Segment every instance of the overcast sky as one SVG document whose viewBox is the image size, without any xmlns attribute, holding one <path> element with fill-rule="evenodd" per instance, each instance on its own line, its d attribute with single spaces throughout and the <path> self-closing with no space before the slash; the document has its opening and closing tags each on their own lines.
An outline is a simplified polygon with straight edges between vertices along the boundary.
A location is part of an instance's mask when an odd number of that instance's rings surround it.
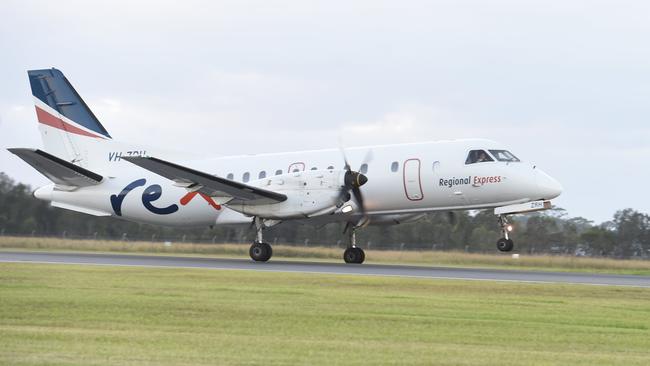
<svg viewBox="0 0 650 366">
<path fill-rule="evenodd" d="M 582 216 L 597 222 L 609 220 L 617 209 L 630 207 L 650 213 L 650 1 L 455 1 L 267 1 L 78 1 L 3 1 L 0 12 L 0 169 L 19 181 L 40 185 L 48 181 L 8 152 L 5 148 L 41 146 L 26 71 L 31 68 L 61 68 L 115 139 L 198 151 L 219 155 L 336 147 L 340 136 L 346 146 L 475 137 L 490 138 L 508 145 L 516 155 L 539 166 L 560 181 L 566 190 L 556 202 L 573 216 Z"/>
</svg>

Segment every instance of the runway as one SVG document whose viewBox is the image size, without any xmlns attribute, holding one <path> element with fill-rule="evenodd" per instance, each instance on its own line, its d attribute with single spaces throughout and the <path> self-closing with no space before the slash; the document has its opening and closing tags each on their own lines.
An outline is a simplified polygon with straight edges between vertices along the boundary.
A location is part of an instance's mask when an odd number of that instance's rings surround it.
<svg viewBox="0 0 650 366">
<path fill-rule="evenodd" d="M 249 259 L 236 259 L 160 256 L 142 255 L 81 253 L 0 251 L 0 262 L 70 264 L 147 267 L 216 269 L 225 270 L 246 270 L 276 272 L 315 273 L 323 274 L 383 276 L 440 279 L 514 282 L 533 283 L 551 283 L 641 287 L 650 288 L 650 276 L 622 275 L 584 273 L 532 271 L 461 268 L 417 266 L 331 263 L 287 261 L 272 260 L 265 263 L 254 262 Z"/>
</svg>

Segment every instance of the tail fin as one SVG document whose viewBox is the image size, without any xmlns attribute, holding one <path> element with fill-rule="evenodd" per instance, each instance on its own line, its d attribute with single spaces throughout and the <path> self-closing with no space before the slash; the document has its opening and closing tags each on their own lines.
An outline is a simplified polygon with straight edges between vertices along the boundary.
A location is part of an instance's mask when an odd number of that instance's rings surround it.
<svg viewBox="0 0 650 366">
<path fill-rule="evenodd" d="M 88 154 L 88 145 L 100 141 L 111 140 L 111 136 L 65 77 L 61 71 L 53 68 L 40 70 L 29 70 L 28 73 L 40 130 L 45 150 L 68 161 L 76 163 L 83 166 L 87 166 Z"/>
</svg>

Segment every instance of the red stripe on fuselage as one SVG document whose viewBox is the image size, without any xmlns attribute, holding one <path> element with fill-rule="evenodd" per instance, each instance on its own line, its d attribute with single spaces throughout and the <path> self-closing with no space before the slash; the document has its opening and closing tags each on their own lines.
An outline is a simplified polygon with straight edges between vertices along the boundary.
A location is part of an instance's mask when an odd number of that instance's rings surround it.
<svg viewBox="0 0 650 366">
<path fill-rule="evenodd" d="M 102 137 L 88 132 L 63 121 L 61 118 L 56 117 L 42 109 L 37 106 L 35 106 L 38 121 L 43 124 L 59 129 L 63 130 L 67 132 L 89 137 L 98 138 L 102 138 Z"/>
</svg>

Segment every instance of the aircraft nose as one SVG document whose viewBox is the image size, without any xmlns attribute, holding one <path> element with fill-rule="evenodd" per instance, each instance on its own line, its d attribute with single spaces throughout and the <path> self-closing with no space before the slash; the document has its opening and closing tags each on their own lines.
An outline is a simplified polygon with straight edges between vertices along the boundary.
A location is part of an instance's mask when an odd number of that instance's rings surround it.
<svg viewBox="0 0 650 366">
<path fill-rule="evenodd" d="M 552 199 L 557 197 L 563 192 L 563 188 L 559 182 L 555 179 L 546 173 L 541 170 L 536 169 L 536 181 L 539 193 L 543 199 Z"/>
</svg>

